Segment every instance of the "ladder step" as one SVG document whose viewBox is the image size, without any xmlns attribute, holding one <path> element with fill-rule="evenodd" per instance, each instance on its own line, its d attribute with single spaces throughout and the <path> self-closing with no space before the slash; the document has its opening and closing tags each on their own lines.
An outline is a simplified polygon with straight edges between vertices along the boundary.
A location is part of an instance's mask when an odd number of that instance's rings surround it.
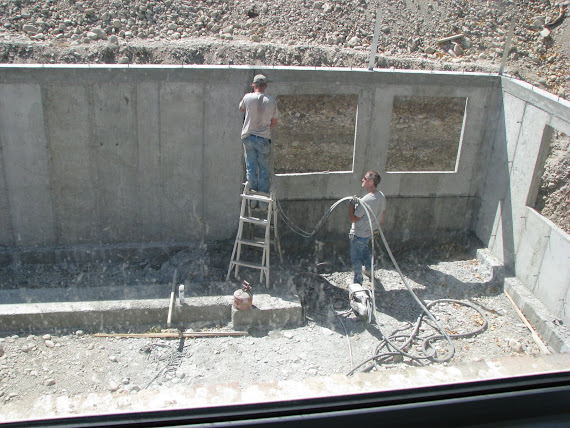
<svg viewBox="0 0 570 428">
<path fill-rule="evenodd" d="M 241 196 L 246 199 L 249 200 L 254 200 L 264 202 L 272 202 L 272 200 L 269 195 L 265 196 L 261 195 L 247 194 L 242 194 Z"/>
<path fill-rule="evenodd" d="M 246 245 L 258 247 L 262 247 L 266 246 L 264 238 L 259 238 L 255 237 L 252 239 L 238 239 L 238 243 L 239 242 Z"/>
<path fill-rule="evenodd" d="M 268 221 L 267 219 L 262 219 L 254 217 L 244 217 L 240 216 L 240 221 L 244 221 L 245 222 L 254 224 L 259 225 L 263 225 L 263 226 L 267 225 Z"/>
<path fill-rule="evenodd" d="M 261 242 L 265 242 L 265 236 L 261 235 L 253 234 L 252 239 L 252 240 Z M 273 238 L 269 238 L 269 242 L 270 244 L 274 243 L 274 239 Z"/>
<path fill-rule="evenodd" d="M 268 197 L 270 196 L 270 193 L 263 192 L 252 190 L 250 189 L 249 191 L 251 195 L 256 195 Z"/>
<path fill-rule="evenodd" d="M 260 264 L 251 262 L 239 261 L 232 261 L 231 263 L 234 265 L 242 266 L 251 268 L 258 269 L 267 270 L 267 266 L 264 266 Z"/>
</svg>

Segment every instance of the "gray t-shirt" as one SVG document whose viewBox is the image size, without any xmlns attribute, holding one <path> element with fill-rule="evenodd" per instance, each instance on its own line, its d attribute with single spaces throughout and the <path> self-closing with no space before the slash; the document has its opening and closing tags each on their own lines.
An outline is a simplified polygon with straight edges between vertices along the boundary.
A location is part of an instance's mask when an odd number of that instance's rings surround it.
<svg viewBox="0 0 570 428">
<path fill-rule="evenodd" d="M 246 113 L 241 135 L 241 139 L 245 139 L 251 134 L 269 139 L 271 138 L 270 129 L 271 119 L 278 119 L 278 110 L 276 101 L 270 96 L 263 93 L 252 92 L 245 95 L 239 105 L 240 109 L 246 108 Z"/>
<path fill-rule="evenodd" d="M 351 230 L 357 236 L 362 238 L 371 237 L 371 232 L 370 225 L 366 211 L 363 205 L 359 203 L 355 208 L 354 215 L 361 218 L 357 222 L 352 223 Z M 367 204 L 374 214 L 379 224 L 386 205 L 385 197 L 382 192 L 377 190 L 373 193 L 368 193 L 363 197 L 361 198 L 363 202 Z M 374 229 L 378 228 L 373 218 L 371 216 L 371 221 Z"/>
</svg>

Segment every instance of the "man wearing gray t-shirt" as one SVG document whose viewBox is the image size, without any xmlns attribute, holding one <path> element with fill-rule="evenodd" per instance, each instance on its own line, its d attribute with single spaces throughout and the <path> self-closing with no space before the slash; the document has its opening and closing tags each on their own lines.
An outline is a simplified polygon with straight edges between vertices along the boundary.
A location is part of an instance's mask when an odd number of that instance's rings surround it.
<svg viewBox="0 0 570 428">
<path fill-rule="evenodd" d="M 349 218 L 352 224 L 349 235 L 350 237 L 350 253 L 352 265 L 354 273 L 354 283 L 362 284 L 363 279 L 362 268 L 364 265 L 365 273 L 370 279 L 371 271 L 371 259 L 370 250 L 368 244 L 372 235 L 373 230 L 377 230 L 376 219 L 381 226 L 384 220 L 384 213 L 386 204 L 385 197 L 377 188 L 380 182 L 381 178 L 379 173 L 375 171 L 368 171 L 362 181 L 362 186 L 367 192 L 365 196 L 359 199 L 371 209 L 370 222 L 365 208 L 362 203 L 355 200 L 351 201 L 349 208 Z M 372 231 L 369 223 L 372 223 Z"/>
<path fill-rule="evenodd" d="M 241 134 L 244 147 L 244 153 L 246 168 L 246 178 L 249 183 L 251 190 L 268 193 L 270 189 L 270 173 L 271 129 L 277 125 L 278 115 L 277 103 L 271 96 L 264 94 L 267 87 L 267 79 L 263 74 L 259 74 L 254 77 L 252 85 L 254 91 L 245 95 L 239 105 L 239 109 L 246 113 Z M 264 209 L 267 204 L 263 203 L 259 206 Z"/>
</svg>

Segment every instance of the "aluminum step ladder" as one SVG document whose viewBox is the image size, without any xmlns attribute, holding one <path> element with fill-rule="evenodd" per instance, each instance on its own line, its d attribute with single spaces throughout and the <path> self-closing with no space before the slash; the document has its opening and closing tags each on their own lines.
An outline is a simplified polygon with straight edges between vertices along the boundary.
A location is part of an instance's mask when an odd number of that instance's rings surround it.
<svg viewBox="0 0 570 428">
<path fill-rule="evenodd" d="M 242 199 L 237 236 L 234 245 L 226 279 L 227 282 L 230 277 L 232 270 L 234 270 L 234 277 L 238 278 L 240 266 L 260 270 L 260 283 L 262 283 L 265 276 L 265 286 L 269 289 L 270 267 L 270 249 L 272 244 L 279 255 L 281 263 L 283 261 L 277 226 L 277 213 L 274 190 L 269 194 L 251 190 L 247 181 L 244 185 L 244 190 L 241 195 Z M 257 248 L 262 250 L 261 263 L 242 260 L 242 256 L 243 246 Z M 268 203 L 266 211 L 256 208 L 252 208 L 251 204 Z"/>
</svg>

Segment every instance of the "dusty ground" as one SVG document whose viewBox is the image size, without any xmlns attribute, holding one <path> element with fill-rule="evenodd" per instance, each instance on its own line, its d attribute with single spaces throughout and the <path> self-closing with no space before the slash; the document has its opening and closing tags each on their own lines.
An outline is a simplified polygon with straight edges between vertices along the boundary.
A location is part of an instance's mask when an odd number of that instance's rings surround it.
<svg viewBox="0 0 570 428">
<path fill-rule="evenodd" d="M 190 386 L 236 382 L 241 385 L 278 380 L 299 380 L 311 377 L 374 370 L 402 371 L 415 365 L 456 364 L 538 354 L 539 348 L 499 287 L 491 281 L 490 274 L 473 255 L 478 242 L 463 238 L 455 242 L 400 251 L 395 256 L 408 284 L 419 298 L 428 303 L 443 298 L 460 300 L 435 304 L 430 310 L 450 335 L 466 335 L 453 338 L 454 353 L 445 340 L 432 343 L 440 358 L 452 357 L 448 362 L 434 362 L 422 356 L 421 340 L 414 340 L 407 350 L 420 360 L 399 357 L 381 358 L 375 368 L 368 359 L 386 350 L 377 349 L 383 337 L 390 337 L 395 331 L 406 336 L 422 311 L 385 254 L 379 258 L 375 275 L 378 324 L 369 324 L 349 313 L 347 286 L 352 275 L 346 261 L 349 255 L 340 252 L 305 259 L 285 252 L 285 264 L 272 270 L 274 287 L 268 291 L 275 294 L 294 293 L 305 303 L 306 326 L 287 330 L 253 331 L 246 337 L 221 337 L 192 339 L 120 338 L 100 338 L 87 331 L 61 332 L 33 335 L 4 335 L 0 339 L 3 354 L 0 358 L 0 413 L 4 421 L 25 412 L 29 403 L 47 399 L 64 400 L 92 393 L 110 392 L 115 398 L 164 385 Z M 158 271 L 170 279 L 174 270 L 182 267 L 181 260 L 193 260 L 196 266 L 206 260 L 211 264 L 210 275 L 214 281 L 224 276 L 229 256 L 217 247 L 200 251 L 196 248 L 182 250 L 152 267 L 144 263 L 114 265 L 91 263 L 89 269 L 91 276 L 78 278 L 86 266 L 35 266 L 28 269 L 29 283 L 36 277 L 52 273 L 51 281 L 58 277 L 61 285 L 71 284 L 87 286 L 145 276 L 151 283 Z M 423 319 L 419 333 L 421 339 L 433 334 L 432 322 Z M 4 286 L 15 278 L 8 267 L 0 271 Z M 229 325 L 201 328 L 207 331 L 232 331 Z M 158 330 L 163 326 L 147 326 L 145 331 Z M 255 284 L 256 274 L 244 274 Z M 117 280 L 117 272 L 125 272 L 121 280 Z"/>
</svg>

